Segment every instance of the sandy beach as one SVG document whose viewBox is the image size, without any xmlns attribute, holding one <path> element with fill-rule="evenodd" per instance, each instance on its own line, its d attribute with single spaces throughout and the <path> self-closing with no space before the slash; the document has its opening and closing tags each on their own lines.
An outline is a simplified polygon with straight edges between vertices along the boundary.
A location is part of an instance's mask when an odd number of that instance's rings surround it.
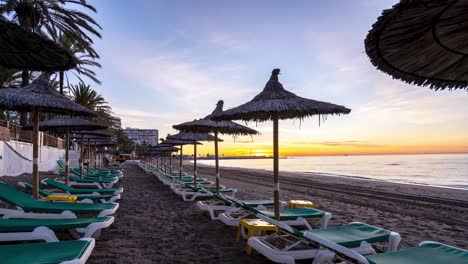
<svg viewBox="0 0 468 264">
<path fill-rule="evenodd" d="M 332 213 L 334 218 L 329 222 L 331 226 L 343 224 L 355 221 L 359 221 L 385 228 L 400 233 L 402 237 L 401 247 L 413 246 L 424 240 L 433 240 L 468 249 L 468 191 L 466 190 L 368 180 L 345 177 L 322 176 L 309 173 L 292 173 L 280 171 L 280 198 L 286 201 L 292 199 L 303 199 L 313 201 L 322 210 Z M 238 196 L 242 198 L 259 198 L 272 197 L 273 184 L 271 171 L 261 170 L 233 168 L 221 168 L 221 184 L 239 190 Z M 213 167 L 205 166 L 198 166 L 198 176 L 214 180 L 215 171 Z M 185 162 L 184 171 L 190 173 L 193 169 L 193 164 Z"/>
<path fill-rule="evenodd" d="M 96 242 L 96 246 L 87 263 L 212 263 L 270 263 L 260 255 L 247 256 L 244 252 L 245 242 L 235 242 L 236 229 L 227 227 L 220 222 L 212 222 L 198 210 L 194 203 L 184 202 L 152 175 L 145 173 L 134 164 L 125 165 L 125 176 L 119 181 L 118 185 L 124 187 L 119 209 L 114 215 L 115 221 L 113 225 L 102 231 L 100 238 Z M 17 181 L 31 182 L 32 176 L 27 174 L 16 177 L 1 177 L 1 180 L 16 186 Z M 67 232 L 58 232 L 59 239 L 72 239 Z M 57 176 L 49 173 L 41 173 L 41 178 L 54 178 Z"/>
<path fill-rule="evenodd" d="M 236 228 L 226 226 L 218 221 L 211 221 L 206 214 L 198 210 L 193 202 L 184 202 L 156 179 L 154 175 L 146 174 L 134 164 L 126 164 L 125 169 L 125 176 L 118 184 L 126 189 L 120 201 L 120 208 L 115 215 L 116 221 L 112 226 L 103 231 L 90 258 L 88 263 L 271 263 L 257 252 L 249 256 L 244 253 L 245 242 L 235 243 Z M 296 173 L 281 173 L 281 200 L 307 199 L 317 204 L 318 208 L 333 213 L 330 225 L 338 225 L 353 221 L 360 221 L 399 232 L 402 236 L 402 247 L 413 246 L 424 240 L 433 240 L 464 248 L 468 247 L 468 191 L 425 186 L 407 185 L 347 178 L 307 175 L 307 179 Z M 250 170 L 230 168 L 222 168 L 222 184 L 239 190 L 238 198 L 260 198 L 271 197 L 271 172 L 260 170 Z M 200 177 L 214 179 L 214 168 L 203 166 L 198 169 Z M 14 184 L 19 181 L 30 181 L 31 175 L 25 175 L 17 177 L 2 177 L 2 180 Z M 192 164 L 185 162 L 184 171 L 188 172 L 192 170 Z M 42 173 L 41 178 L 54 178 L 54 174 Z M 70 239 L 66 233 L 61 233 L 59 237 L 63 239 Z"/>
</svg>

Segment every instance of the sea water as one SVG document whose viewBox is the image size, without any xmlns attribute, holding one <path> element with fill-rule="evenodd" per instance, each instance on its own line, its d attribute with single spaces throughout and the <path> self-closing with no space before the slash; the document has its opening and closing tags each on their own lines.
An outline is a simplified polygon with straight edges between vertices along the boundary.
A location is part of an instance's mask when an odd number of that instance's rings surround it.
<svg viewBox="0 0 468 264">
<path fill-rule="evenodd" d="M 324 175 L 366 178 L 403 183 L 407 183 L 442 186 L 468 189 L 468 154 L 418 154 L 416 155 L 370 155 L 348 156 L 312 156 L 290 157 L 280 159 L 280 171 L 312 173 Z M 220 160 L 220 166 L 231 167 L 272 170 L 273 163 L 272 159 L 227 159 L 225 160 Z M 199 163 L 207 165 L 214 165 L 214 160 L 200 160 Z"/>
</svg>

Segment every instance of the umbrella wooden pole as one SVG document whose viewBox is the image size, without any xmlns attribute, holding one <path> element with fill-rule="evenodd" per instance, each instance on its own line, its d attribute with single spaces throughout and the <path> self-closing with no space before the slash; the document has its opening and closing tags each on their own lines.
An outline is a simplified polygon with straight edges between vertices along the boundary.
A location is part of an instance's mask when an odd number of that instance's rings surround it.
<svg viewBox="0 0 468 264">
<path fill-rule="evenodd" d="M 81 139 L 80 156 L 80 178 L 83 178 L 83 162 L 84 148 L 83 150 L 84 146 L 84 134 L 81 135 Z"/>
<path fill-rule="evenodd" d="M 171 177 L 172 175 L 172 152 L 169 152 L 169 166 L 170 170 L 169 170 Z"/>
<path fill-rule="evenodd" d="M 219 163 L 219 158 L 218 141 L 218 131 L 214 132 L 215 140 L 214 138 L 215 150 L 215 161 L 216 179 L 216 192 L 218 196 L 219 194 L 220 180 Z"/>
<path fill-rule="evenodd" d="M 97 166 L 97 154 L 96 150 L 97 146 L 95 142 L 94 144 L 93 151 L 93 167 L 96 168 Z"/>
<path fill-rule="evenodd" d="M 90 172 L 90 167 L 91 155 L 90 140 L 88 137 L 87 144 L 87 151 L 88 149 L 87 158 L 87 174 L 91 173 Z"/>
<path fill-rule="evenodd" d="M 194 148 L 194 173 L 193 171 L 194 175 L 194 186 L 196 189 L 197 185 L 197 145 L 195 141 Z"/>
<path fill-rule="evenodd" d="M 39 197 L 39 170 L 38 166 L 39 142 L 39 111 L 34 109 L 33 114 L 33 192 L 34 198 L 38 199 Z"/>
<path fill-rule="evenodd" d="M 180 168 L 179 166 L 179 174 L 181 180 L 182 177 L 182 165 L 183 149 L 183 145 L 180 145 L 180 151 L 179 164 Z"/>
<path fill-rule="evenodd" d="M 279 121 L 277 115 L 273 120 L 273 155 L 274 157 L 273 162 L 273 166 L 274 188 L 274 210 L 275 218 L 278 222 L 280 220 L 279 203 L 279 154 L 278 125 Z"/>
<path fill-rule="evenodd" d="M 101 169 L 100 164 L 100 159 L 99 161 L 100 157 L 100 147 L 98 146 L 96 146 L 96 167 L 100 169 Z"/>
<path fill-rule="evenodd" d="M 101 147 L 98 147 L 98 152 L 97 157 L 98 155 L 97 160 L 98 158 L 97 162 L 98 160 L 98 165 L 101 170 L 102 166 L 102 159 L 101 154 L 102 150 Z"/>
<path fill-rule="evenodd" d="M 70 131 L 68 127 L 66 129 L 66 135 L 65 148 L 66 152 L 65 153 L 65 184 L 68 185 L 69 185 L 69 154 L 70 136 Z"/>
</svg>

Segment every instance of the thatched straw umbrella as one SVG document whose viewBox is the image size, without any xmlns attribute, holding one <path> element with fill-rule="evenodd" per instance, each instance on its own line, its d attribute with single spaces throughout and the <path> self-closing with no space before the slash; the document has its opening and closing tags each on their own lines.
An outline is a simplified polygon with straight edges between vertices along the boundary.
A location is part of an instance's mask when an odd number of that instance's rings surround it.
<svg viewBox="0 0 468 264">
<path fill-rule="evenodd" d="M 69 182 L 69 156 L 70 134 L 70 130 L 94 130 L 105 129 L 106 126 L 87 120 L 75 117 L 63 116 L 57 116 L 45 121 L 39 122 L 39 127 L 41 131 L 48 131 L 52 130 L 58 132 L 65 132 L 65 146 L 66 144 L 65 153 L 65 182 L 68 186 Z M 23 127 L 25 129 L 32 129 L 33 127 L 32 125 Z"/>
<path fill-rule="evenodd" d="M 175 147 L 171 144 L 167 144 L 161 143 L 163 144 L 159 144 L 151 149 L 150 149 L 149 153 L 157 155 L 157 167 L 162 168 L 162 159 L 160 159 L 158 158 L 168 154 L 169 154 L 169 160 L 170 174 L 172 174 L 172 159 L 171 154 L 172 152 L 176 152 L 180 150 L 179 148 Z M 159 162 L 161 161 L 161 166 L 159 166 Z M 165 171 L 166 173 L 166 168 Z"/>
<path fill-rule="evenodd" d="M 172 157 L 171 159 L 172 152 L 176 152 L 180 150 L 180 149 L 170 144 L 159 144 L 152 149 L 150 149 L 149 153 L 157 156 L 168 155 L 169 157 L 169 173 L 172 174 Z M 158 166 L 159 168 L 159 164 L 157 164 Z M 166 169 L 165 167 L 165 171 L 166 173 Z"/>
<path fill-rule="evenodd" d="M 113 147 L 117 145 L 117 143 L 108 139 L 94 139 L 93 142 L 97 149 L 96 157 L 97 165 L 98 168 L 102 168 L 103 166 L 103 154 L 105 153 L 104 151 L 106 147 Z"/>
<path fill-rule="evenodd" d="M 180 150 L 179 155 L 179 176 L 182 177 L 182 172 L 183 150 L 183 146 L 186 145 L 202 145 L 202 143 L 200 143 L 194 140 L 189 140 L 171 139 L 167 139 L 163 141 L 162 144 L 169 144 L 173 146 L 179 146 Z M 173 169 L 171 168 L 170 168 L 171 170 Z"/>
<path fill-rule="evenodd" d="M 218 121 L 218 122 L 211 120 L 211 116 L 223 113 L 223 107 L 224 103 L 221 99 L 217 104 L 217 105 L 213 112 L 209 115 L 201 119 L 183 123 L 173 126 L 173 128 L 183 131 L 192 131 L 199 132 L 214 133 L 215 141 L 215 159 L 216 181 L 216 186 L 217 194 L 219 195 L 220 178 L 219 163 L 219 157 L 218 142 L 217 138 L 219 133 L 223 134 L 234 135 L 255 135 L 260 133 L 250 128 L 231 121 Z"/>
<path fill-rule="evenodd" d="M 49 77 L 45 74 L 44 73 L 30 84 L 20 88 L 10 88 L 0 89 L 0 109 L 30 112 L 33 112 L 33 187 L 34 185 L 33 192 L 34 197 L 38 198 L 39 177 L 38 162 L 38 156 L 39 116 L 40 112 L 45 112 L 58 114 L 77 115 L 94 115 L 94 113 L 86 108 L 70 100 L 49 86 Z"/>
<path fill-rule="evenodd" d="M 95 145 L 94 146 L 93 148 L 94 162 L 94 166 L 97 167 L 101 168 L 102 166 L 102 157 L 103 151 L 102 151 L 104 147 L 110 147 L 115 146 L 118 144 L 109 138 L 101 138 L 103 137 L 99 138 L 91 139 L 91 144 Z"/>
<path fill-rule="evenodd" d="M 81 137 L 80 150 L 80 176 L 82 179 L 83 175 L 83 169 L 84 143 L 85 139 L 87 140 L 88 150 L 88 158 L 89 156 L 90 144 L 90 140 L 93 139 L 108 138 L 112 137 L 112 135 L 110 131 L 104 130 L 82 130 L 78 131 L 73 131 L 72 134 L 75 139 L 77 135 Z M 88 162 L 87 169 L 87 173 L 89 173 L 89 160 Z"/>
<path fill-rule="evenodd" d="M 261 93 L 256 96 L 250 101 L 232 109 L 227 110 L 220 114 L 212 117 L 212 119 L 219 120 L 239 120 L 263 122 L 269 120 L 273 120 L 273 152 L 274 160 L 273 164 L 274 184 L 275 218 L 279 221 L 279 154 L 278 131 L 278 126 L 279 120 L 299 118 L 303 118 L 316 115 L 320 116 L 329 115 L 333 115 L 348 114 L 351 110 L 343 106 L 304 98 L 298 96 L 284 89 L 281 83 L 278 81 L 279 69 L 274 69 L 270 79 Z"/>
<path fill-rule="evenodd" d="M 161 169 L 163 168 L 162 161 L 162 156 L 165 152 L 167 148 L 170 148 L 174 146 L 170 144 L 158 144 L 158 145 L 151 148 L 149 150 L 150 153 L 155 155 L 156 157 L 156 166 Z M 172 168 L 172 164 L 171 162 L 171 166 Z M 172 173 L 172 169 L 171 167 L 171 171 Z"/>
<path fill-rule="evenodd" d="M 402 0 L 390 9 L 384 11 L 367 35 L 365 42 L 366 52 L 374 66 L 395 78 L 411 84 L 429 87 L 436 90 L 451 89 L 468 89 L 468 30 L 468 21 L 467 17 L 468 7 L 466 1 L 448 0 Z"/>
<path fill-rule="evenodd" d="M 61 71 L 68 70 L 76 66 L 76 58 L 67 50 L 58 45 L 51 40 L 34 33 L 27 31 L 20 26 L 13 23 L 1 16 L 0 19 L 0 66 L 4 67 L 24 70 L 45 71 Z"/>
<path fill-rule="evenodd" d="M 168 139 L 185 140 L 193 140 L 194 142 L 199 141 L 223 141 L 223 140 L 213 136 L 211 134 L 205 133 L 184 132 L 180 132 L 180 133 L 173 135 L 171 135 L 167 137 Z M 193 144 L 194 148 L 194 171 L 193 169 L 194 177 L 194 186 L 198 185 L 197 184 L 197 144 Z"/>
</svg>

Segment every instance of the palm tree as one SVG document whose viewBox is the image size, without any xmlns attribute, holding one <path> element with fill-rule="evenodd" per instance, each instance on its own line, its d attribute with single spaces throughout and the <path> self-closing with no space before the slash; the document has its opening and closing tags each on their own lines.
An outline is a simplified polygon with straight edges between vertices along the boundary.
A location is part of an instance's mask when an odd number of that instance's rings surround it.
<svg viewBox="0 0 468 264">
<path fill-rule="evenodd" d="M 0 0 L 0 13 L 12 14 L 15 21 L 26 29 L 33 32 L 41 32 L 42 28 L 52 38 L 56 41 L 61 32 L 68 37 L 76 41 L 76 45 L 78 46 L 93 58 L 99 58 L 97 53 L 92 47 L 93 41 L 89 34 L 101 38 L 101 34 L 97 30 L 102 28 L 92 17 L 76 9 L 70 9 L 69 6 L 77 6 L 96 13 L 96 9 L 92 6 L 88 4 L 86 0 Z M 22 71 L 22 86 L 29 84 L 29 76 L 28 71 Z M 21 114 L 21 124 L 23 125 L 27 122 L 26 114 Z"/>
<path fill-rule="evenodd" d="M 107 102 L 101 94 L 99 94 L 88 85 L 81 82 L 77 85 L 70 85 L 70 96 L 73 101 L 91 110 L 96 112 L 97 116 L 95 119 L 96 122 L 109 126 L 111 125 L 111 108 Z"/>
<path fill-rule="evenodd" d="M 13 69 L 7 69 L 4 68 L 0 69 L 0 88 L 13 87 L 19 87 L 21 84 L 22 75 L 21 71 Z"/>
<path fill-rule="evenodd" d="M 43 29 L 48 35 L 56 41 L 61 32 L 71 39 L 75 40 L 77 45 L 92 57 L 97 58 L 99 57 L 97 53 L 92 47 L 93 41 L 89 34 L 101 38 L 101 35 L 98 30 L 102 29 L 96 21 L 90 16 L 76 9 L 76 7 L 80 8 L 96 13 L 96 9 L 85 0 L 0 0 L 0 13 L 13 14 L 14 19 L 22 26 L 31 31 L 38 32 Z M 75 7 L 71 10 L 70 6 Z"/>
<path fill-rule="evenodd" d="M 100 80 L 96 76 L 96 72 L 91 68 L 94 67 L 101 68 L 101 64 L 96 61 L 96 59 L 89 54 L 79 45 L 77 45 L 77 41 L 73 39 L 62 33 L 58 36 L 57 41 L 61 46 L 66 48 L 72 52 L 76 56 L 77 60 L 77 65 L 74 69 L 70 70 L 82 83 L 83 81 L 81 75 L 85 76 L 92 80 L 97 84 L 101 84 Z M 68 84 L 68 76 L 66 76 L 66 72 L 59 72 L 59 81 L 60 93 L 64 94 L 63 93 L 63 89 L 64 79 L 66 78 Z"/>
</svg>

